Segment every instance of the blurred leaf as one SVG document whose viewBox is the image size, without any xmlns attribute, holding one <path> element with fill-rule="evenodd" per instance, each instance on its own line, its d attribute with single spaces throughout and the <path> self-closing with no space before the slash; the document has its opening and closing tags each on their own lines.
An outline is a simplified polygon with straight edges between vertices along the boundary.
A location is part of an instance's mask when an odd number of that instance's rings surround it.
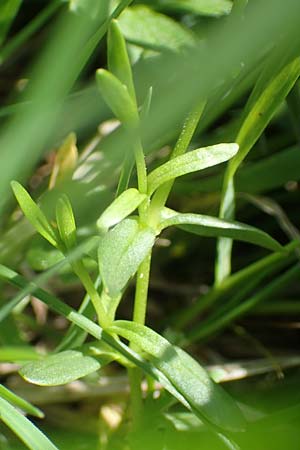
<svg viewBox="0 0 300 450">
<path fill-rule="evenodd" d="M 291 221 L 286 213 L 278 203 L 274 200 L 272 198 L 252 195 L 250 194 L 241 194 L 241 197 L 245 199 L 260 209 L 267 214 L 274 216 L 278 223 L 281 228 L 291 240 L 296 240 L 296 239 L 300 241 L 300 233 L 298 229 L 294 225 Z"/>
<path fill-rule="evenodd" d="M 138 190 L 134 188 L 130 188 L 117 197 L 102 214 L 98 220 L 97 223 L 98 228 L 102 231 L 107 231 L 111 227 L 119 223 L 134 211 L 146 198 L 146 194 L 141 194 Z"/>
<path fill-rule="evenodd" d="M 64 181 L 68 180 L 72 175 L 76 167 L 78 159 L 78 150 L 76 144 L 76 136 L 74 133 L 70 133 L 65 140 L 58 150 L 56 154 L 54 164 L 51 175 L 49 183 L 49 189 L 51 189 L 56 185 Z"/>
<path fill-rule="evenodd" d="M 120 294 L 122 290 L 126 285 L 129 280 L 136 272 L 139 266 L 153 246 L 155 238 L 155 232 L 150 228 L 141 228 L 135 219 L 125 219 L 110 231 L 101 237 L 99 248 L 99 268 L 101 277 L 104 285 L 107 290 L 109 295 L 113 298 Z"/>
<path fill-rule="evenodd" d="M 224 220 L 214 217 L 191 213 L 181 214 L 169 209 L 171 217 L 162 221 L 160 225 L 161 229 L 175 225 L 186 231 L 203 236 L 217 237 L 218 236 L 224 236 L 262 246 L 274 251 L 278 251 L 283 250 L 280 244 L 265 232 L 251 226 L 237 222 Z"/>
<path fill-rule="evenodd" d="M 157 0 L 158 5 L 162 8 L 170 10 L 198 15 L 209 16 L 220 16 L 224 15 L 229 14 L 232 8 L 232 1 L 228 0 Z"/>
<path fill-rule="evenodd" d="M 65 195 L 59 198 L 57 202 L 56 209 L 56 216 L 57 224 L 60 236 L 64 244 L 68 250 L 70 250 L 75 247 L 77 242 L 76 235 L 76 226 L 72 208 L 71 204 L 67 196 Z"/>
<path fill-rule="evenodd" d="M 26 361 L 36 359 L 40 359 L 41 355 L 36 351 L 34 347 L 27 346 L 23 345 L 24 346 L 11 346 L 5 345 L 0 348 L 0 362 L 15 362 Z"/>
<path fill-rule="evenodd" d="M 32 415 L 39 418 L 43 418 L 44 416 L 43 412 L 36 407 L 32 405 L 28 402 L 15 394 L 2 385 L 0 383 L 0 398 L 2 398 L 18 408 L 22 409 L 25 413 Z"/>
<path fill-rule="evenodd" d="M 220 208 L 220 218 L 233 219 L 235 198 L 234 200 L 234 188 L 233 179 L 236 171 L 272 118 L 279 106 L 292 88 L 299 76 L 300 72 L 300 58 L 298 57 L 286 65 L 273 75 L 274 70 L 270 81 L 270 65 L 267 64 L 265 69 L 261 75 L 248 101 L 244 115 L 245 116 L 237 136 L 236 141 L 239 145 L 239 151 L 229 164 L 224 180 L 221 205 Z M 219 283 L 230 274 L 231 268 L 231 261 L 232 241 L 222 238 L 218 241 L 217 248 L 217 254 L 215 275 L 216 283 Z M 274 64 L 271 58 L 271 66 Z"/>
<path fill-rule="evenodd" d="M 108 12 L 108 0 L 101 0 L 101 2 L 96 2 L 93 0 L 63 0 L 68 1 L 70 10 L 78 14 L 85 14 L 93 18 L 99 17 L 105 19 Z"/>
<path fill-rule="evenodd" d="M 179 24 L 175 21 L 167 16 L 156 12 L 149 8 L 143 5 L 140 5 L 128 8 L 120 15 L 119 22 L 120 27 L 123 34 L 128 41 L 134 44 L 147 48 L 155 50 L 177 51 L 195 44 L 195 39 L 191 31 Z"/>
<path fill-rule="evenodd" d="M 62 385 L 83 377 L 100 369 L 101 365 L 97 360 L 78 351 L 70 350 L 51 355 L 39 361 L 29 363 L 22 367 L 20 371 L 21 376 L 28 382 L 42 386 L 51 386 Z"/>
<path fill-rule="evenodd" d="M 259 291 L 248 298 L 245 299 L 237 305 L 230 305 L 227 310 L 223 312 L 223 314 L 211 321 L 208 319 L 201 323 L 201 329 L 198 325 L 187 332 L 187 339 L 191 342 L 207 338 L 222 330 L 225 327 L 249 311 L 260 302 L 264 301 L 270 298 L 275 292 L 278 293 L 287 286 L 298 279 L 300 274 L 300 266 L 296 264 L 264 286 Z"/>
<path fill-rule="evenodd" d="M 0 6 L 0 46 L 4 40 L 9 29 L 22 4 L 22 0 L 2 0 Z"/>
<path fill-rule="evenodd" d="M 33 241 L 32 246 L 31 244 L 26 254 L 26 260 L 29 265 L 33 270 L 38 271 L 44 271 L 49 269 L 64 259 L 64 255 L 60 251 L 53 247 L 46 244 L 47 246 L 44 245 L 44 242 L 38 241 Z M 69 270 L 66 267 L 65 270 Z"/>
<path fill-rule="evenodd" d="M 30 421 L 24 416 L 19 411 L 3 398 L 0 398 L 0 417 L 3 422 L 22 440 L 29 449 L 34 450 L 59 450 L 56 446 L 50 442 L 48 438 Z"/>
<path fill-rule="evenodd" d="M 296 82 L 300 74 L 300 56 L 288 64 L 283 67 L 271 80 L 265 80 L 265 73 L 263 73 L 253 91 L 246 107 L 245 118 L 237 136 L 236 141 L 239 145 L 239 152 L 232 160 L 228 169 L 231 177 L 232 177 L 241 163 L 271 120 L 277 109 L 286 97 Z"/>
<path fill-rule="evenodd" d="M 131 67 L 126 47 L 126 44 L 120 29 L 117 21 L 113 20 L 110 25 L 108 36 L 108 65 L 109 71 L 115 75 L 127 88 L 130 95 L 133 101 L 135 101 L 135 90 L 133 82 Z"/>
<path fill-rule="evenodd" d="M 206 372 L 194 359 L 181 349 L 173 346 L 164 338 L 149 328 L 136 323 L 124 321 L 115 321 L 110 328 L 111 332 L 118 334 L 133 343 L 142 350 L 147 353 L 150 360 L 171 382 L 175 388 L 181 393 L 188 402 L 193 411 L 206 420 L 222 429 L 234 431 L 242 431 L 246 425 L 242 414 L 232 398 L 219 386 L 212 381 Z"/>
<path fill-rule="evenodd" d="M 195 172 L 219 164 L 228 160 L 236 154 L 238 150 L 238 145 L 234 143 L 229 144 L 220 144 L 202 148 L 188 152 L 173 159 L 160 166 L 151 172 L 148 177 L 148 190 L 150 195 L 161 185 L 166 182 L 189 173 Z"/>
<path fill-rule="evenodd" d="M 119 79 L 109 72 L 103 69 L 98 69 L 96 73 L 96 81 L 102 96 L 107 104 L 115 115 L 123 124 L 131 126 L 137 126 L 138 120 L 138 115 L 136 106 L 133 101 L 130 95 L 126 86 L 119 81 Z"/>
<path fill-rule="evenodd" d="M 11 186 L 18 202 L 24 214 L 36 230 L 39 233 L 55 247 L 58 247 L 58 240 L 55 232 L 44 214 L 25 189 L 16 181 L 12 181 Z"/>
</svg>

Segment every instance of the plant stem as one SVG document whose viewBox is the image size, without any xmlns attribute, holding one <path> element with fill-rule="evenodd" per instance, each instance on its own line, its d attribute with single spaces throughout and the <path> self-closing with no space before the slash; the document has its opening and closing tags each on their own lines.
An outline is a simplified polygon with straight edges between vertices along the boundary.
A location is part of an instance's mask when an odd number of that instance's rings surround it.
<svg viewBox="0 0 300 450">
<path fill-rule="evenodd" d="M 138 270 L 137 277 L 135 299 L 133 318 L 134 322 L 144 325 L 145 321 L 146 313 L 149 280 L 151 260 L 151 251 L 141 264 Z"/>
<path fill-rule="evenodd" d="M 150 252 L 141 264 L 138 270 L 137 275 L 136 289 L 134 306 L 133 319 L 134 322 L 144 325 L 146 316 L 146 312 L 148 292 L 149 280 L 151 261 L 151 256 L 152 252 Z M 143 405 L 141 385 L 142 377 L 142 371 L 138 368 L 128 369 L 131 392 L 131 399 L 133 427 L 135 427 L 140 419 Z M 130 347 L 136 351 L 140 350 L 136 346 L 132 345 Z"/>
<path fill-rule="evenodd" d="M 89 274 L 86 270 L 85 267 L 80 265 L 80 267 L 74 267 L 75 272 L 79 278 L 87 292 L 90 297 L 97 314 L 98 322 L 103 328 L 107 328 L 110 324 L 107 319 L 107 315 L 104 306 L 92 280 Z"/>
<path fill-rule="evenodd" d="M 175 158 L 185 153 L 191 141 L 204 109 L 206 102 L 202 101 L 187 117 L 183 125 L 182 130 L 170 157 L 170 160 Z M 151 204 L 151 218 L 155 227 L 159 218 L 159 214 L 161 209 L 165 204 L 168 198 L 174 183 L 174 180 L 171 180 L 162 185 L 156 192 L 153 197 Z"/>
</svg>

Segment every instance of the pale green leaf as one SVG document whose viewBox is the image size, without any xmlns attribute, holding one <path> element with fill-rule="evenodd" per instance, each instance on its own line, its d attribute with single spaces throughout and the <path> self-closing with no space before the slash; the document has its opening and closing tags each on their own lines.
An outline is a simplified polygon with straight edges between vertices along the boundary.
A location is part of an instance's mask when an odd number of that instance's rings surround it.
<svg viewBox="0 0 300 450">
<path fill-rule="evenodd" d="M 54 246 L 57 247 L 59 246 L 56 234 L 49 222 L 44 214 L 25 189 L 16 181 L 12 181 L 11 184 L 14 194 L 24 214 L 33 226 L 37 231 L 39 233 Z"/>
<path fill-rule="evenodd" d="M 136 219 L 125 219 L 114 228 L 101 237 L 98 251 L 100 276 L 109 295 L 113 298 L 120 294 L 122 290 L 126 285 L 129 280 L 136 272 L 139 266 L 153 246 L 155 238 L 155 232 L 150 228 L 141 228 Z"/>
<path fill-rule="evenodd" d="M 170 0 L 158 0 L 157 2 L 159 6 L 165 9 L 175 11 L 193 14 L 197 15 L 210 16 L 220 16 L 229 14 L 232 8 L 232 1 L 228 0 Z"/>
<path fill-rule="evenodd" d="M 107 45 L 108 51 L 108 65 L 109 71 L 115 75 L 127 88 L 130 95 L 133 101 L 135 101 L 135 92 L 132 75 L 131 67 L 126 47 L 125 41 L 120 29 L 117 21 L 113 20 L 110 25 L 108 36 L 108 41 Z"/>
<path fill-rule="evenodd" d="M 3 422 L 22 440 L 29 449 L 34 450 L 59 450 L 39 429 L 13 406 L 9 402 L 4 399 L 0 397 L 0 417 Z"/>
<path fill-rule="evenodd" d="M 136 323 L 125 321 L 116 321 L 110 328 L 111 332 L 118 334 L 133 343 L 147 354 L 152 363 L 163 373 L 187 401 L 192 409 L 194 411 L 207 421 L 221 428 L 233 431 L 242 430 L 245 425 L 243 417 L 239 409 L 233 399 L 219 386 L 215 384 L 204 369 L 189 355 L 181 349 L 173 346 L 164 338 L 149 328 Z"/>
<path fill-rule="evenodd" d="M 61 238 L 65 246 L 69 250 L 75 247 L 77 242 L 76 235 L 76 226 L 72 208 L 71 204 L 67 196 L 65 195 L 58 199 L 56 207 L 56 219 L 59 232 Z"/>
<path fill-rule="evenodd" d="M 57 354 L 51 355 L 39 361 L 35 361 L 27 364 L 21 368 L 20 373 L 22 377 L 31 383 L 43 386 L 51 386 L 62 385 L 83 377 L 100 369 L 101 365 L 97 360 L 78 351 L 69 350 Z"/>
<path fill-rule="evenodd" d="M 166 182 L 180 176 L 197 171 L 219 164 L 228 160 L 236 154 L 239 148 L 237 144 L 233 143 L 226 144 L 220 144 L 208 147 L 200 148 L 179 156 L 160 166 L 149 174 L 148 179 L 148 190 L 150 195 L 161 185 Z"/>
<path fill-rule="evenodd" d="M 138 123 L 138 115 L 136 106 L 133 101 L 126 86 L 115 76 L 109 72 L 103 69 L 98 69 L 96 72 L 96 79 L 98 87 L 103 98 L 116 117 L 125 125 L 132 127 L 136 127 Z"/>
<path fill-rule="evenodd" d="M 130 188 L 117 197 L 111 204 L 102 214 L 97 222 L 98 229 L 106 231 L 111 227 L 119 223 L 134 211 L 146 198 L 146 194 L 141 194 L 138 190 L 134 188 Z"/>
<path fill-rule="evenodd" d="M 138 5 L 127 9 L 120 15 L 119 21 L 120 27 L 126 39 L 131 43 L 147 48 L 160 51 L 165 50 L 170 51 L 177 51 L 195 44 L 196 40 L 191 31 L 167 16 L 156 12 L 144 5 Z"/>
<path fill-rule="evenodd" d="M 254 227 L 235 221 L 229 221 L 210 216 L 190 213 L 182 214 L 172 211 L 173 215 L 167 219 L 162 221 L 160 225 L 161 230 L 167 227 L 175 225 L 187 231 L 201 236 L 216 237 L 220 236 L 247 242 L 262 246 L 271 250 L 278 251 L 283 250 L 280 244 L 265 232 Z"/>
</svg>

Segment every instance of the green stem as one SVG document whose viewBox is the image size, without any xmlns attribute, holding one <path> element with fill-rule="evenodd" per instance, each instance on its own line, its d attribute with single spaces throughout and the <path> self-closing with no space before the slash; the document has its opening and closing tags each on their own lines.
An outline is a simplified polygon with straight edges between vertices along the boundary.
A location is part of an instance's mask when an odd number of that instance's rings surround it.
<svg viewBox="0 0 300 450">
<path fill-rule="evenodd" d="M 136 289 L 134 306 L 133 319 L 134 322 L 144 325 L 145 323 L 147 303 L 149 281 L 151 261 L 151 256 L 152 252 L 150 252 L 141 264 L 138 270 L 137 275 Z M 135 427 L 140 419 L 143 406 L 141 383 L 142 381 L 142 371 L 138 368 L 133 368 L 128 370 L 131 392 L 131 399 L 132 413 L 133 427 Z M 135 351 L 141 350 L 132 344 L 130 347 Z"/>
<path fill-rule="evenodd" d="M 74 267 L 74 270 L 77 275 L 82 283 L 86 291 L 90 297 L 94 307 L 97 314 L 98 322 L 103 328 L 107 328 L 110 324 L 107 319 L 107 315 L 97 290 L 89 274 L 86 270 L 84 266 L 80 264 L 80 266 Z"/>
<path fill-rule="evenodd" d="M 151 261 L 151 251 L 141 264 L 138 270 L 137 277 L 135 299 L 133 318 L 134 322 L 144 325 L 146 316 L 146 312 L 148 292 L 149 280 Z"/>
<path fill-rule="evenodd" d="M 202 101 L 187 117 L 184 123 L 182 130 L 170 157 L 170 160 L 175 158 L 185 153 L 191 141 L 204 109 L 206 102 Z M 172 188 L 175 180 L 172 180 L 162 185 L 156 192 L 153 197 L 151 204 L 151 219 L 152 220 L 154 227 L 159 219 L 159 215 L 161 208 L 163 208 L 168 198 Z"/>
</svg>

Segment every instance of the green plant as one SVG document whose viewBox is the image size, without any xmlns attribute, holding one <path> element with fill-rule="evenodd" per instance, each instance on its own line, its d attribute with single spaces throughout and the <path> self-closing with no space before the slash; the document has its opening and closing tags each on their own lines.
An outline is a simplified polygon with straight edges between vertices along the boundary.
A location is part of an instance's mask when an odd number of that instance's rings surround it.
<svg viewBox="0 0 300 450">
<path fill-rule="evenodd" d="M 92 343 L 80 345 L 78 350 L 72 350 L 76 336 L 60 351 L 23 367 L 19 373 L 29 382 L 44 386 L 64 384 L 94 372 L 113 360 L 117 360 L 127 368 L 130 380 L 132 431 L 138 429 L 143 415 L 143 397 L 141 387 L 143 370 L 157 380 L 178 400 L 206 423 L 233 449 L 232 438 L 225 437 L 227 431 L 241 431 L 244 427 L 244 419 L 233 399 L 211 380 L 203 368 L 183 350 L 171 344 L 156 332 L 145 326 L 148 289 L 152 249 L 156 239 L 166 227 L 178 226 L 189 232 L 202 236 L 227 237 L 253 243 L 275 251 L 281 251 L 281 246 L 265 232 L 244 224 L 203 215 L 177 212 L 165 206 L 174 182 L 177 177 L 225 162 L 238 153 L 238 144 L 220 144 L 186 152 L 204 108 L 203 102 L 189 114 L 168 162 L 158 167 L 147 175 L 145 160 L 140 133 L 142 116 L 147 113 L 144 106 L 139 113 L 130 65 L 124 40 L 117 23 L 113 21 L 110 26 L 108 37 L 108 71 L 98 70 L 96 76 L 99 88 L 107 103 L 126 130 L 133 148 L 138 188 L 127 188 L 132 166 L 126 158 L 119 186 L 119 194 L 100 216 L 97 222 L 99 233 L 93 241 L 92 247 L 97 249 L 101 287 L 97 288 L 90 276 L 81 255 L 71 257 L 77 247 L 76 226 L 71 204 L 65 194 L 56 203 L 56 222 L 50 221 L 21 185 L 12 181 L 12 189 L 25 215 L 37 231 L 64 256 L 83 285 L 93 305 L 99 326 L 95 327 L 89 320 L 78 314 L 79 322 L 89 332 L 94 328 L 99 339 Z M 116 311 L 131 277 L 136 277 L 134 308 L 132 321 L 115 320 Z M 130 344 L 129 348 L 120 343 L 120 338 L 125 338 Z M 67 311 L 67 316 L 71 321 L 73 313 Z M 132 215 L 137 208 L 139 215 Z"/>
<path fill-rule="evenodd" d="M 56 153 L 50 175 L 38 187 L 35 201 L 18 181 L 10 183 L 25 218 L 16 223 L 14 218 L 19 212 L 4 214 L 3 236 L 0 240 L 0 279 L 21 291 L 0 306 L 0 341 L 5 345 L 0 351 L 0 361 L 12 361 L 21 365 L 19 372 L 27 382 L 41 386 L 41 398 L 48 387 L 59 386 L 81 379 L 98 408 L 101 403 L 95 397 L 98 374 L 114 372 L 114 361 L 126 371 L 130 389 L 130 399 L 113 397 L 112 414 L 117 405 L 117 426 L 102 419 L 100 448 L 110 450 L 184 448 L 187 441 L 191 447 L 245 449 L 255 427 L 265 429 L 262 411 L 245 407 L 216 382 L 226 379 L 221 368 L 207 370 L 183 349 L 193 343 L 209 339 L 231 325 L 236 334 L 259 349 L 280 376 L 282 364 L 299 364 L 298 360 L 278 361 L 267 348 L 234 322 L 249 311 L 300 311 L 296 302 L 284 301 L 260 307 L 261 302 L 282 292 L 299 277 L 298 231 L 278 202 L 256 195 L 297 178 L 298 147 L 284 150 L 274 141 L 264 149 L 264 131 L 270 122 L 285 126 L 290 140 L 283 103 L 287 97 L 295 134 L 298 140 L 299 96 L 297 81 L 300 72 L 298 39 L 292 24 L 288 31 L 284 25 L 298 6 L 285 9 L 277 0 L 275 10 L 282 13 L 281 21 L 267 6 L 252 6 L 262 13 L 244 18 L 247 1 L 186 2 L 157 0 L 148 7 L 146 1 L 125 10 L 131 1 L 102 2 L 100 8 L 91 1 L 53 2 L 5 45 L 5 36 L 22 2 L 6 0 L 7 13 L 0 34 L 0 59 L 3 63 L 57 12 L 64 9 L 65 17 L 52 43 L 36 68 L 22 103 L 3 108 L 1 115 L 16 114 L 1 135 L 3 169 L 0 184 L 3 202 L 9 204 L 7 182 L 13 177 L 23 182 L 34 165 L 61 107 L 65 117 L 73 116 L 78 129 L 89 127 L 91 100 L 100 105 L 101 121 L 113 114 L 118 128 L 108 136 L 97 135 L 95 139 L 103 164 L 92 163 L 92 176 L 78 175 L 89 163 L 85 152 L 78 152 L 75 135 L 63 123 L 53 141 L 67 137 Z M 215 285 L 192 303 L 188 301 L 182 310 L 174 303 L 172 315 L 163 319 L 166 330 L 160 334 L 150 327 L 147 312 L 151 265 L 159 261 L 156 244 L 177 233 L 184 238 L 186 247 L 201 244 L 202 271 L 206 271 L 206 236 L 218 239 L 215 269 Z M 73 447 L 59 438 L 56 446 L 28 419 L 18 411 L 42 419 L 42 411 L 0 385 L 0 418 L 31 450 Z M 291 241 L 282 246 L 265 231 L 234 220 L 237 201 L 252 204 L 273 217 Z M 107 30 L 107 69 L 97 69 L 95 85 L 68 97 L 64 106 L 62 101 Z M 33 297 L 72 325 L 62 333 L 45 323 L 38 325 L 24 310 Z M 232 115 L 221 131 L 207 128 L 251 89 L 252 93 L 238 118 Z M 67 287 L 70 280 L 85 296 L 77 310 L 74 298 L 70 307 L 56 296 L 55 281 Z M 251 44 L 245 39 L 247 55 L 236 44 L 234 35 L 252 29 L 254 18 L 263 17 L 266 10 L 270 21 L 257 20 L 269 33 L 258 32 Z M 238 260 L 236 271 L 231 275 L 232 241 L 250 242 L 256 256 Z M 52 336 L 46 354 L 28 345 L 27 327 L 42 335 L 42 345 Z M 229 18 L 220 18 L 220 34 L 201 29 L 204 15 L 219 17 L 230 14 Z M 175 140 L 173 150 L 151 162 L 151 151 Z M 166 206 L 175 204 L 170 193 L 185 193 L 179 211 Z M 195 205 L 190 197 L 196 190 L 207 193 L 207 209 L 203 198 Z M 219 203 L 218 192 L 222 184 L 219 216 L 187 212 L 193 210 L 211 213 Z M 16 266 L 30 276 L 31 270 L 42 272 L 31 281 L 14 270 Z M 242 163 L 255 144 L 259 151 L 253 161 Z M 128 300 L 133 309 L 132 320 L 122 320 Z M 248 361 L 253 373 L 260 370 L 260 363 Z M 275 252 L 263 257 L 256 246 Z M 157 71 L 148 84 L 148 67 Z M 81 220 L 89 207 L 93 219 Z M 173 13 L 189 26 L 185 27 L 171 17 Z M 133 73 L 131 59 L 140 61 Z M 287 418 L 297 413 L 288 406 Z M 49 82 L 54 80 L 53 89 L 47 90 Z M 85 442 L 86 449 L 98 446 Z M 199 148 L 199 131 L 204 144 Z M 123 9 L 119 22 L 114 20 Z M 276 237 L 280 232 L 272 226 Z M 279 415 L 274 423 L 282 423 Z M 187 255 L 188 267 L 193 265 Z M 33 157 L 27 158 L 29 148 Z"/>
</svg>

